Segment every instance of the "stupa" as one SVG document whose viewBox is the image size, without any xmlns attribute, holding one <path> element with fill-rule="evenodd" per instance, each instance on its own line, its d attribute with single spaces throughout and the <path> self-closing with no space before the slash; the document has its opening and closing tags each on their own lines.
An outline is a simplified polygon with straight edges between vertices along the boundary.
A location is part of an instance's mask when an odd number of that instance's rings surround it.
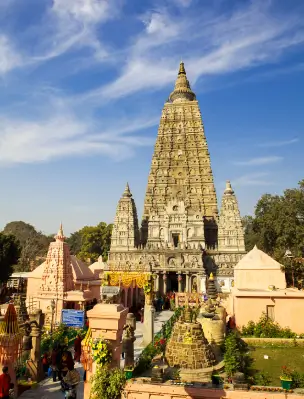
<svg viewBox="0 0 304 399">
<path fill-rule="evenodd" d="M 221 370 L 223 367 L 223 363 L 217 361 L 216 357 L 204 334 L 201 323 L 196 322 L 195 316 L 194 318 L 190 317 L 190 309 L 185 308 L 184 316 L 174 324 L 172 334 L 166 348 L 165 358 L 170 367 L 176 367 L 180 368 L 180 376 L 183 381 L 209 381 L 211 375 L 214 370 Z"/>
<path fill-rule="evenodd" d="M 230 291 L 234 267 L 245 253 L 244 236 L 238 204 L 229 180 L 226 185 L 219 214 L 208 148 L 203 124 L 198 102 L 187 78 L 184 62 L 181 62 L 174 88 L 163 108 L 146 191 L 142 221 L 139 228 L 136 206 L 128 184 L 118 204 L 114 224 L 108 263 L 109 270 L 131 271 L 141 269 L 155 274 L 155 291 L 163 294 L 169 291 L 182 292 L 205 291 L 205 275 L 214 269 L 223 291 Z"/>
</svg>

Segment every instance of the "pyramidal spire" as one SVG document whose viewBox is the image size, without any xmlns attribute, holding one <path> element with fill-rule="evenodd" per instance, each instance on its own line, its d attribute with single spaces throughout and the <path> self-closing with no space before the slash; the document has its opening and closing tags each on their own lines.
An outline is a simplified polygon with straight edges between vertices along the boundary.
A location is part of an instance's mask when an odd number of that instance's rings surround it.
<svg viewBox="0 0 304 399">
<path fill-rule="evenodd" d="M 196 97 L 194 93 L 191 89 L 190 84 L 187 78 L 184 64 L 181 60 L 180 64 L 178 74 L 173 92 L 170 94 L 169 99 L 171 102 L 180 101 L 192 101 L 196 99 Z"/>
<path fill-rule="evenodd" d="M 60 225 L 57 235 L 55 235 L 56 242 L 57 241 L 62 241 L 62 242 L 64 241 L 66 237 L 64 235 L 62 222 L 61 221 Z"/>
<path fill-rule="evenodd" d="M 128 181 L 125 188 L 125 189 L 122 196 L 125 197 L 132 197 L 132 196 L 129 186 Z"/>
</svg>

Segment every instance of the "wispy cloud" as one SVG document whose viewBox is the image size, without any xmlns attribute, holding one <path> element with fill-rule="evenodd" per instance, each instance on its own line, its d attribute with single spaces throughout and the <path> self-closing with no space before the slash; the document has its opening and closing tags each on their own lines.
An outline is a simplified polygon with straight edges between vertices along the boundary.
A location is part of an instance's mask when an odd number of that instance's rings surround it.
<svg viewBox="0 0 304 399">
<path fill-rule="evenodd" d="M 286 140 L 276 141 L 261 143 L 257 145 L 260 147 L 266 147 L 264 148 L 273 147 L 280 147 L 294 144 L 299 142 L 299 139 L 297 138 L 293 138 L 295 139 Z"/>
<path fill-rule="evenodd" d="M 97 121 L 80 113 L 77 115 L 76 111 L 63 106 L 60 100 L 55 100 L 38 110 L 39 114 L 43 115 L 40 119 L 34 118 L 23 118 L 13 115 L 9 118 L 0 115 L 0 165 L 10 165 L 26 163 L 44 162 L 68 156 L 95 154 L 103 154 L 119 161 L 132 156 L 137 147 L 148 146 L 152 145 L 152 140 L 139 134 L 157 123 L 157 119 L 140 116 L 132 117 L 132 121 L 127 119 L 113 119 L 108 117 L 105 121 L 101 118 Z"/>
<path fill-rule="evenodd" d="M 232 179 L 232 183 L 233 187 L 252 186 L 266 186 L 274 184 L 275 183 L 271 180 L 266 178 L 270 175 L 266 172 L 260 172 L 262 173 L 257 173 L 247 174 L 234 179 Z"/>
<path fill-rule="evenodd" d="M 241 161 L 237 161 L 233 162 L 235 165 L 246 166 L 258 166 L 275 163 L 279 162 L 284 159 L 282 158 L 284 157 L 276 156 L 270 156 L 266 157 L 262 157 L 252 158 L 248 160 Z"/>
<path fill-rule="evenodd" d="M 117 79 L 104 87 L 106 94 L 111 93 L 112 98 L 119 98 L 140 90 L 158 89 L 172 82 L 175 77 L 176 65 L 182 56 L 186 61 L 186 67 L 192 82 L 203 76 L 230 73 L 252 67 L 275 62 L 279 59 L 283 52 L 304 43 L 304 26 L 303 19 L 295 13 L 272 16 L 271 2 L 256 1 L 231 12 L 225 12 L 219 15 L 206 14 L 194 15 L 185 11 L 182 16 L 176 16 L 168 13 L 167 9 L 162 8 L 151 14 L 137 40 L 128 50 L 129 55 Z M 92 97 L 97 96 L 102 98 L 103 92 L 102 88 L 90 93 Z"/>
</svg>

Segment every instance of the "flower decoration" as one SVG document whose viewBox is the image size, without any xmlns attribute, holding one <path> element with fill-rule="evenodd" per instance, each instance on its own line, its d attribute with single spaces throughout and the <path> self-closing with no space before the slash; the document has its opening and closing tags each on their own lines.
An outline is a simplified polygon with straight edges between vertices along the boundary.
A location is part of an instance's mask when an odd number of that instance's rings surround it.
<svg viewBox="0 0 304 399">
<path fill-rule="evenodd" d="M 97 364 L 103 367 L 110 362 L 112 358 L 110 348 L 109 350 L 109 345 L 108 341 L 101 339 L 94 339 L 96 340 L 91 340 L 90 344 L 92 351 L 93 357 L 93 361 L 96 361 Z"/>
<path fill-rule="evenodd" d="M 160 339 L 155 341 L 154 346 L 154 347 L 162 353 L 164 354 L 165 352 L 167 340 L 164 338 L 160 338 Z"/>
</svg>

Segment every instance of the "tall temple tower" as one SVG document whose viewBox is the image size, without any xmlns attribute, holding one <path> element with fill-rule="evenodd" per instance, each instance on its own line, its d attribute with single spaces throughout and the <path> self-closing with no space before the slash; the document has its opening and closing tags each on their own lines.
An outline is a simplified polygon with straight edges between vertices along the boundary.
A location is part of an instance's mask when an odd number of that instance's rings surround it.
<svg viewBox="0 0 304 399">
<path fill-rule="evenodd" d="M 229 182 L 224 193 L 220 218 L 218 214 L 218 208 L 208 148 L 198 102 L 187 78 L 184 63 L 181 61 L 174 89 L 163 108 L 146 191 L 141 229 L 140 242 L 135 239 L 137 232 L 137 222 L 135 204 L 131 205 L 131 195 L 127 198 L 130 203 L 129 208 L 135 211 L 126 218 L 121 203 L 125 194 L 118 204 L 109 258 L 109 267 L 117 269 L 127 262 L 133 268 L 137 268 L 139 264 L 145 264 L 147 270 L 153 271 L 157 276 L 156 289 L 163 293 L 168 290 L 183 291 L 204 290 L 205 276 L 214 271 L 223 290 L 229 291 L 233 278 L 233 268 L 245 253 L 243 232 L 236 198 Z M 126 241 L 117 237 L 128 228 L 124 236 L 133 238 Z"/>
</svg>

